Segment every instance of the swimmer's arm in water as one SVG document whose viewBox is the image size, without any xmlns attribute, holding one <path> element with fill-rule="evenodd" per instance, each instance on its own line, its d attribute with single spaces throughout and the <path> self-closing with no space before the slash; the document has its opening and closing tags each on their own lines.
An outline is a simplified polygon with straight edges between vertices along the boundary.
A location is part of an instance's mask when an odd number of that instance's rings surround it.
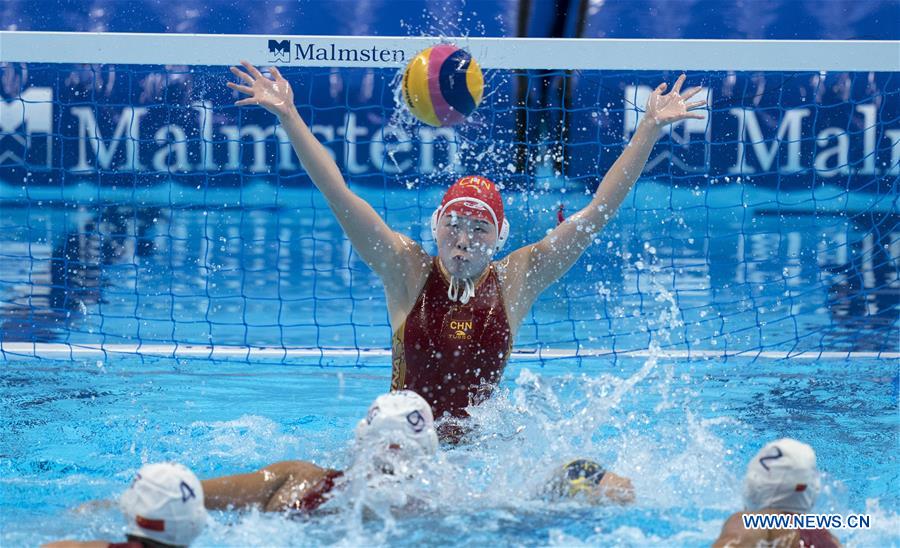
<svg viewBox="0 0 900 548">
<path fill-rule="evenodd" d="M 659 136 L 661 128 L 687 118 L 703 119 L 703 115 L 689 111 L 705 105 L 705 101 L 686 102 L 702 89 L 698 87 L 680 93 L 685 77 L 683 73 L 676 81 L 671 91 L 664 94 L 668 84 L 662 83 L 651 93 L 641 122 L 625 149 L 603 178 L 588 206 L 569 217 L 539 242 L 522 248 L 510 255 L 509 270 L 524 272 L 525 279 L 518 280 L 526 287 L 524 298 L 534 298 L 547 287 L 568 271 L 592 242 L 594 237 L 615 213 L 646 165 L 651 151 Z"/>
<path fill-rule="evenodd" d="M 117 501 L 106 499 L 100 500 L 92 500 L 79 505 L 71 510 L 74 514 L 83 514 L 103 510 L 108 510 L 117 506 Z"/>
<path fill-rule="evenodd" d="M 408 286 L 417 282 L 417 273 L 423 283 L 431 261 L 420 245 L 391 229 L 370 205 L 350 190 L 338 167 L 326 149 L 312 133 L 297 111 L 291 86 L 275 66 L 270 68 L 271 79 L 262 74 L 255 66 L 243 60 L 244 70 L 231 66 L 231 72 L 243 81 L 239 84 L 228 82 L 229 87 L 249 97 L 236 101 L 236 105 L 258 105 L 277 116 L 305 170 L 324 197 L 357 252 L 367 265 L 381 277 L 389 291 L 405 293 Z"/>
<path fill-rule="evenodd" d="M 288 495 L 292 494 L 296 497 L 302 496 L 302 485 L 307 484 L 312 487 L 325 474 L 325 470 L 311 463 L 300 461 L 283 461 L 265 467 L 255 472 L 202 480 L 205 504 L 208 509 L 217 510 L 237 508 L 257 507 L 265 511 L 277 511 L 285 508 L 295 499 L 287 500 Z"/>
<path fill-rule="evenodd" d="M 634 488 L 630 479 L 608 471 L 606 471 L 599 485 L 604 496 L 612 502 L 623 505 L 631 504 L 635 498 Z"/>
</svg>

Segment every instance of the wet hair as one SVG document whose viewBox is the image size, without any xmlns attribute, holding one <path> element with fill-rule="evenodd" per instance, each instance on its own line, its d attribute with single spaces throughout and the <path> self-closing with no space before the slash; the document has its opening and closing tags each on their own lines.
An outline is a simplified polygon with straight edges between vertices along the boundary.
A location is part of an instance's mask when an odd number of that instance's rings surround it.
<svg viewBox="0 0 900 548">
<path fill-rule="evenodd" d="M 600 483 L 606 472 L 605 468 L 596 462 L 585 459 L 577 459 L 566 464 L 563 468 L 566 478 L 569 482 L 580 481 L 587 481 L 596 485 Z"/>
</svg>

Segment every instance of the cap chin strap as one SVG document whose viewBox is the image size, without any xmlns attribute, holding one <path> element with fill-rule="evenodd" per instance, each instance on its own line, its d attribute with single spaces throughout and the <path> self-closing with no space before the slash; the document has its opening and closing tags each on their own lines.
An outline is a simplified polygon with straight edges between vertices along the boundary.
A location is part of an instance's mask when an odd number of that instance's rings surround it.
<svg viewBox="0 0 900 548">
<path fill-rule="evenodd" d="M 451 275 L 447 295 L 450 302 L 455 302 L 459 301 L 462 304 L 467 304 L 471 298 L 475 297 L 475 287 L 474 283 L 471 279 L 467 278 L 461 280 Z M 459 288 L 461 282 L 464 285 L 462 295 L 459 294 Z"/>
</svg>

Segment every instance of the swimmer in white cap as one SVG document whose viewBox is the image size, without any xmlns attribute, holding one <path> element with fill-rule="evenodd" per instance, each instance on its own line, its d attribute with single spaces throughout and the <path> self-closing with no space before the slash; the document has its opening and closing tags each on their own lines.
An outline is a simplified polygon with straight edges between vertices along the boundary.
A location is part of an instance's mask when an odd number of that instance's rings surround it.
<svg viewBox="0 0 900 548">
<path fill-rule="evenodd" d="M 342 471 L 323 468 L 306 461 L 286 461 L 273 464 L 254 472 L 211 479 L 202 481 L 208 509 L 219 509 L 256 507 L 264 511 L 292 511 L 304 513 L 312 512 L 328 501 L 341 483 Z M 379 396 L 370 406 L 366 417 L 359 422 L 355 431 L 356 447 L 362 454 L 374 456 L 365 463 L 373 466 L 378 472 L 388 475 L 405 474 L 398 468 L 404 468 L 415 459 L 432 455 L 437 451 L 438 441 L 431 408 L 421 396 L 409 390 L 403 390 Z M 360 458 L 353 464 L 361 463 Z"/>
<path fill-rule="evenodd" d="M 146 464 L 137 473 L 131 485 L 120 497 L 119 505 L 128 522 L 126 529 L 127 542 L 91 541 L 61 541 L 48 544 L 44 548 L 152 548 L 189 546 L 205 528 L 208 516 L 204 506 L 204 493 L 202 485 L 192 471 L 182 465 L 173 463 Z"/>
<path fill-rule="evenodd" d="M 783 438 L 768 444 L 759 451 L 748 464 L 744 485 L 745 511 L 733 514 L 725 523 L 719 537 L 714 543 L 714 547 L 772 546 L 816 548 L 831 548 L 840 546 L 838 540 L 826 529 L 745 529 L 742 518 L 743 514 L 800 514 L 809 513 L 813 507 L 820 489 L 820 479 L 814 450 L 807 444 L 788 438 Z"/>
</svg>

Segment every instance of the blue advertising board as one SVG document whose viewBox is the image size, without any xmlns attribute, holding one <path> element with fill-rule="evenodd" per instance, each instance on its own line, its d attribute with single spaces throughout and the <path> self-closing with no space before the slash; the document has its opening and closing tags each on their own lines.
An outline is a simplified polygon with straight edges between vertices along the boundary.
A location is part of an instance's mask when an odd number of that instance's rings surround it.
<svg viewBox="0 0 900 548">
<path fill-rule="evenodd" d="M 0 178 L 7 182 L 25 181 L 35 187 L 85 182 L 107 185 L 149 185 L 164 179 L 191 186 L 235 186 L 256 175 L 289 187 L 309 183 L 274 117 L 257 108 L 235 108 L 233 93 L 224 86 L 231 76 L 223 67 L 8 63 L 0 86 Z M 487 71 L 488 96 L 469 124 L 455 129 L 426 127 L 398 115 L 398 69 L 291 68 L 284 71 L 293 86 L 300 112 L 351 180 L 364 184 L 447 182 L 445 174 L 471 170 L 526 189 L 537 173 L 593 185 L 618 156 L 636 126 L 646 97 L 659 82 L 677 77 L 677 71 Z M 896 38 L 896 25 L 881 24 L 900 10 L 895 2 L 828 3 L 792 1 L 760 3 L 687 2 L 697 9 L 666 1 L 604 2 L 580 11 L 581 2 L 469 2 L 462 5 L 376 0 L 365 2 L 295 2 L 196 4 L 73 2 L 10 4 L 0 15 L 3 29 L 25 30 L 256 33 L 271 36 L 309 32 L 322 35 L 449 34 L 677 38 Z M 900 174 L 900 94 L 897 73 L 855 72 L 737 72 L 716 70 L 690 73 L 690 85 L 701 85 L 709 107 L 704 120 L 689 120 L 675 126 L 653 151 L 645 174 L 676 184 L 688 178 L 692 186 L 736 179 L 774 188 L 832 185 L 877 193 Z M 278 49 L 286 41 L 271 39 L 272 62 L 330 54 L 301 44 Z M 397 52 L 365 50 L 357 55 L 393 55 Z"/>
</svg>

